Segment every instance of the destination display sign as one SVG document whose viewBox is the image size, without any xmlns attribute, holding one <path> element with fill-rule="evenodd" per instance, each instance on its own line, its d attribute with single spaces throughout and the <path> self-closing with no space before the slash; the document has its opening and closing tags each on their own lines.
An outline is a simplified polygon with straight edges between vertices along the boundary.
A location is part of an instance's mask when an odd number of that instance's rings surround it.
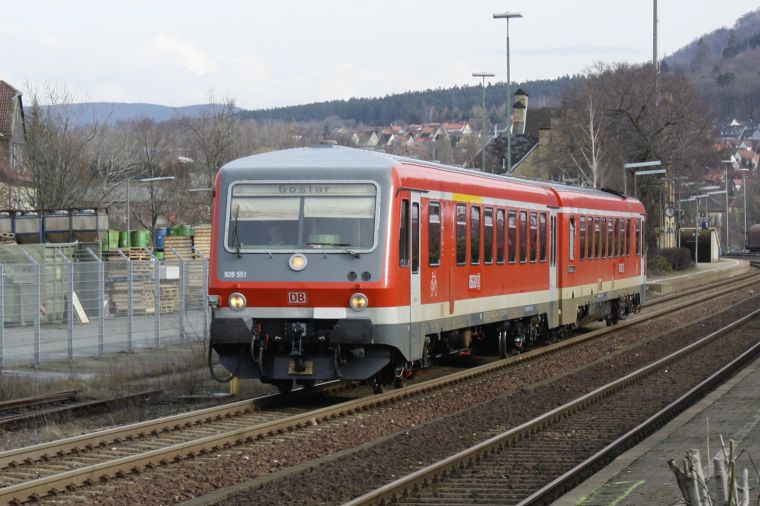
<svg viewBox="0 0 760 506">
<path fill-rule="evenodd" d="M 287 183 L 238 184 L 233 187 L 232 195 L 236 197 L 257 196 L 373 196 L 377 193 L 374 184 L 345 184 L 337 183 L 333 184 L 315 183 L 304 183 L 290 182 Z"/>
</svg>

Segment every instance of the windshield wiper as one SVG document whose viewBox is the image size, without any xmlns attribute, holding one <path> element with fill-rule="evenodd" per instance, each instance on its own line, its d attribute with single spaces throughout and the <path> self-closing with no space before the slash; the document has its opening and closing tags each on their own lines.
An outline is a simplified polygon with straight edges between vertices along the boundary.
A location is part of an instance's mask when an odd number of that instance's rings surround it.
<svg viewBox="0 0 760 506">
<path fill-rule="evenodd" d="M 238 222 L 240 205 L 236 207 L 234 220 L 233 225 L 233 242 L 235 246 L 238 259 L 241 258 L 241 254 L 240 249 L 241 245 L 238 233 Z"/>
<path fill-rule="evenodd" d="M 345 252 L 357 258 L 360 258 L 360 254 L 354 250 L 350 248 L 351 244 L 347 243 L 340 243 L 318 242 L 308 242 L 306 246 L 316 246 L 337 247 L 342 248 Z"/>
</svg>

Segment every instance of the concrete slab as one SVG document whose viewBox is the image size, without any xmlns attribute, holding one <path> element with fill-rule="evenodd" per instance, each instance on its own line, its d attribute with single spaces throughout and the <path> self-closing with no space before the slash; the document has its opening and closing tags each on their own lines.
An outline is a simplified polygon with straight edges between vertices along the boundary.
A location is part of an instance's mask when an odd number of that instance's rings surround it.
<svg viewBox="0 0 760 506">
<path fill-rule="evenodd" d="M 655 434 L 619 457 L 604 469 L 554 503 L 564 505 L 600 506 L 604 505 L 627 506 L 657 504 L 662 505 L 683 503 L 674 475 L 666 463 L 671 459 L 682 460 L 687 450 L 694 448 L 700 450 L 703 467 L 707 467 L 708 455 L 712 458 L 721 446 L 720 436 L 728 444 L 729 439 L 734 439 L 738 452 L 743 452 L 737 460 L 737 470 L 749 469 L 752 490 L 756 496 L 758 480 L 752 462 L 760 462 L 760 358 L 746 368 L 701 401 L 677 417 Z"/>
<path fill-rule="evenodd" d="M 718 262 L 708 263 L 701 263 L 691 270 L 687 272 L 672 275 L 647 277 L 647 293 L 653 295 L 663 295 L 696 287 L 700 285 L 740 276 L 749 272 L 751 268 L 748 260 L 722 258 Z"/>
</svg>

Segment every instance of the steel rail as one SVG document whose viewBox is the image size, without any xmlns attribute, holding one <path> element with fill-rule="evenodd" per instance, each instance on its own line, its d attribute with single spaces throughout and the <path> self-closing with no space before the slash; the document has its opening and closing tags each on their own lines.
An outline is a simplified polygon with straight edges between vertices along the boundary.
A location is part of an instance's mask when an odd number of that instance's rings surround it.
<svg viewBox="0 0 760 506">
<path fill-rule="evenodd" d="M 654 318 L 713 299 L 717 295 L 733 292 L 736 286 L 723 291 L 650 313 L 644 317 L 619 322 L 615 327 L 602 328 L 552 345 L 535 349 L 519 355 L 399 389 L 365 398 L 348 401 L 332 406 L 206 437 L 196 440 L 169 446 L 141 454 L 121 458 L 3 488 L 0 488 L 0 501 L 22 500 L 30 496 L 47 494 L 51 491 L 86 482 L 93 479 L 131 472 L 135 468 L 194 454 L 225 445 L 253 440 L 271 434 L 283 433 L 326 420 L 351 414 L 416 396 L 469 380 L 518 363 L 532 360 L 561 349 L 572 347 L 619 329 L 644 323 Z M 154 432 L 186 426 L 212 419 L 235 415 L 255 408 L 258 401 L 276 397 L 280 394 L 273 394 L 259 399 L 241 401 L 216 407 L 139 423 L 6 452 L 0 453 L 0 469 L 21 461 L 36 460 L 46 456 L 69 453 L 79 448 L 104 445 L 116 440 L 122 440 Z"/>
<path fill-rule="evenodd" d="M 669 355 L 540 416 L 460 452 L 347 502 L 342 506 L 351 506 L 384 504 L 392 500 L 402 498 L 407 492 L 445 478 L 452 471 L 473 464 L 488 454 L 498 452 L 513 443 L 543 429 L 557 420 L 570 415 L 652 374 L 759 315 L 759 309 Z M 534 504 L 546 499 L 551 493 L 551 488 L 566 484 L 576 477 L 570 471 L 520 503 L 522 505 Z M 614 448 L 606 448 L 577 467 L 587 467 L 607 456 L 616 448 L 625 443 L 629 442 L 638 435 L 635 429 L 611 444 Z M 706 380 L 709 385 L 699 384 L 682 397 L 692 401 L 698 394 L 717 382 L 732 370 L 726 366 Z M 666 415 L 670 415 L 678 408 L 672 404 L 640 425 L 637 429 L 643 426 L 650 428 Z M 744 363 L 760 351 L 759 342 L 729 364 L 733 367 Z"/>
<path fill-rule="evenodd" d="M 69 390 L 52 393 L 9 400 L 0 401 L 0 411 L 30 407 L 46 404 L 71 400 L 75 400 L 79 393 L 79 390 Z"/>
</svg>

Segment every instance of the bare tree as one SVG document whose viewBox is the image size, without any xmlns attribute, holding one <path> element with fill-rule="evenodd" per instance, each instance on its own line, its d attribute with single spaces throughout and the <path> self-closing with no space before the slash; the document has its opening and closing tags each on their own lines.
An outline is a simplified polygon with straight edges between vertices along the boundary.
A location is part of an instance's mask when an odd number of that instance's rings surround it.
<svg viewBox="0 0 760 506">
<path fill-rule="evenodd" d="M 68 208 L 81 206 L 89 188 L 96 175 L 91 169 L 90 150 L 102 126 L 98 123 L 93 121 L 86 126 L 79 126 L 73 109 L 74 97 L 65 87 L 48 86 L 42 93 L 35 87 L 27 85 L 28 94 L 31 98 L 31 104 L 26 116 L 27 141 L 24 158 L 25 171 L 30 179 L 28 187 L 22 187 L 22 191 L 26 191 L 25 199 L 35 208 L 40 209 Z"/>
</svg>

